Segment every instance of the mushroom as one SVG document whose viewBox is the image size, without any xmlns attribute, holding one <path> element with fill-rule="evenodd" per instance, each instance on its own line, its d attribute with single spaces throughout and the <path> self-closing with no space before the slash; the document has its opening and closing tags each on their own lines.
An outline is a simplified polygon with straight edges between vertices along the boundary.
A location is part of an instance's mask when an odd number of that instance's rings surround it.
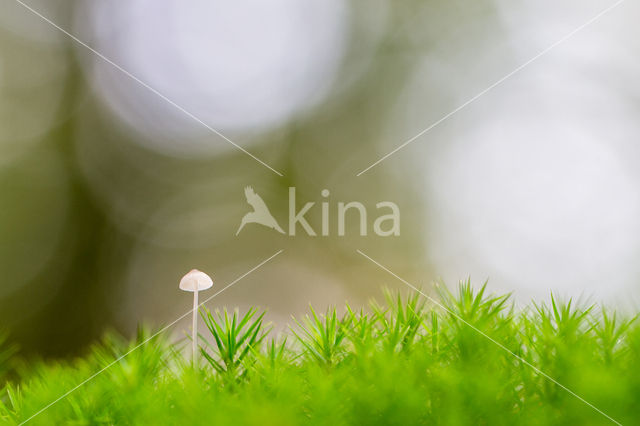
<svg viewBox="0 0 640 426">
<path fill-rule="evenodd" d="M 193 269 L 182 278 L 179 284 L 179 288 L 182 290 L 192 292 L 194 293 L 193 306 L 192 340 L 192 361 L 197 368 L 197 324 L 198 302 L 198 292 L 212 287 L 213 282 L 210 276 L 203 272 L 196 269 Z"/>
</svg>

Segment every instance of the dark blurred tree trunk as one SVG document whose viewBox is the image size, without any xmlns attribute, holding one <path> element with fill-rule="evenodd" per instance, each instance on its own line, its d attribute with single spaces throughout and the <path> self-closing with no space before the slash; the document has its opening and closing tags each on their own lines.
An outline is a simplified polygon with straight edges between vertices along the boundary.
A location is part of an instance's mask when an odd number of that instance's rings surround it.
<svg viewBox="0 0 640 426">
<path fill-rule="evenodd" d="M 60 112 L 64 118 L 59 126 L 50 132 L 43 143 L 50 146 L 62 156 L 69 184 L 69 213 L 56 254 L 41 274 L 17 292 L 4 301 L 6 313 L 11 311 L 11 306 L 23 306 L 42 296 L 37 289 L 44 287 L 51 287 L 55 292 L 46 303 L 32 315 L 10 326 L 12 335 L 24 353 L 37 353 L 45 357 L 63 357 L 79 353 L 89 344 L 101 336 L 107 324 L 113 324 L 112 302 L 121 289 L 119 280 L 109 281 L 113 276 L 106 268 L 113 259 L 113 252 L 121 262 L 126 262 L 132 240 L 110 224 L 103 207 L 98 204 L 83 176 L 76 158 L 74 136 L 76 112 L 80 108 L 81 96 L 85 82 L 75 57 L 76 47 L 70 39 L 68 50 L 70 67 Z"/>
</svg>

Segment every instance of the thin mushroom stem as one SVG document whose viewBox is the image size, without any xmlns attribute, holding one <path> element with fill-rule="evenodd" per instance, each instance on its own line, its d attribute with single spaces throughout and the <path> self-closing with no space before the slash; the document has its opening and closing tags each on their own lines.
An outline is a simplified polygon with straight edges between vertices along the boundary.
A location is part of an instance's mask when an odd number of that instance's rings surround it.
<svg viewBox="0 0 640 426">
<path fill-rule="evenodd" d="M 197 325 L 198 303 L 198 290 L 197 285 L 194 292 L 193 312 L 192 333 L 192 361 L 196 369 L 197 367 L 198 361 L 197 346 L 198 348 L 197 341 Z"/>
<path fill-rule="evenodd" d="M 184 291 L 193 292 L 192 327 L 192 365 L 197 369 L 199 356 L 198 352 L 199 348 L 198 343 L 197 323 L 198 317 L 198 307 L 199 309 L 198 296 L 199 290 L 205 290 L 213 286 L 212 278 L 203 272 L 196 269 L 193 269 L 180 280 L 179 288 Z"/>
</svg>

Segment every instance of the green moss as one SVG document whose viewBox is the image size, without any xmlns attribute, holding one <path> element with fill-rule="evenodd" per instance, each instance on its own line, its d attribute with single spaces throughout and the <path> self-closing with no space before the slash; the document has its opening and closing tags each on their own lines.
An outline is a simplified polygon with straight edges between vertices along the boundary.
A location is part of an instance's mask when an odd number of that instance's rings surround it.
<svg viewBox="0 0 640 426">
<path fill-rule="evenodd" d="M 505 297 L 487 296 L 484 287 L 475 293 L 466 282 L 455 296 L 443 291 L 439 298 L 445 309 L 412 294 L 407 300 L 389 294 L 385 305 L 373 304 L 370 310 L 355 311 L 348 307 L 342 317 L 332 308 L 322 316 L 311 309 L 310 316 L 295 323 L 288 338 L 271 336 L 261 314 L 252 308 L 246 315 L 202 312 L 208 330 L 199 338 L 203 354 L 198 370 L 161 336 L 155 337 L 29 421 L 32 425 L 179 425 L 406 425 L 410 424 L 449 425 L 540 425 L 613 424 L 608 418 L 532 368 L 539 369 L 621 424 L 640 424 L 640 327 L 631 319 L 625 319 L 601 308 L 573 306 L 571 302 L 532 306 L 516 312 Z M 0 415 L 4 424 L 19 424 L 148 338 L 150 334 L 141 331 L 133 343 L 109 334 L 88 356 L 71 363 L 30 363 L 18 382 L 5 386 Z"/>
</svg>

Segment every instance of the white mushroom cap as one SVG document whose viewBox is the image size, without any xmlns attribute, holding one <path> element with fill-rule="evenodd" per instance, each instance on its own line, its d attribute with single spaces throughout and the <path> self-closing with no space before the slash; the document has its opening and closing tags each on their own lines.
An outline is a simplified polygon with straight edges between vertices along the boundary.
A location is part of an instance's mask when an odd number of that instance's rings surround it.
<svg viewBox="0 0 640 426">
<path fill-rule="evenodd" d="M 193 292 L 197 289 L 199 291 L 207 289 L 213 286 L 213 282 L 210 276 L 203 272 L 196 269 L 193 269 L 184 276 L 181 280 L 179 286 L 180 289 L 186 291 Z"/>
</svg>

